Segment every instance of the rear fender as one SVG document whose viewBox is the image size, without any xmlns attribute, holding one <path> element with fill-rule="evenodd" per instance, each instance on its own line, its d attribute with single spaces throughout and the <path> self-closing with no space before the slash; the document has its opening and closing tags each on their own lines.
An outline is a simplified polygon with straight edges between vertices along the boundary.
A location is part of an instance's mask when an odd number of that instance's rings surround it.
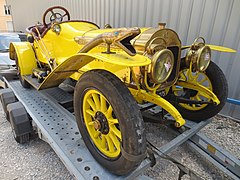
<svg viewBox="0 0 240 180">
<path fill-rule="evenodd" d="M 28 42 L 13 42 L 11 43 L 10 44 L 10 48 L 9 53 L 10 59 L 15 60 L 15 59 L 17 55 L 18 61 L 17 63 L 21 70 L 21 75 L 27 75 L 32 73 L 32 69 L 37 67 L 36 58 L 35 59 L 35 54 L 30 43 Z"/>
<path fill-rule="evenodd" d="M 57 61 L 61 62 L 45 79 L 39 87 L 39 89 L 43 89 L 56 86 L 63 82 L 63 81 L 84 66 L 96 59 L 101 63 L 107 62 L 108 63 L 125 67 L 143 66 L 147 65 L 151 63 L 150 59 L 144 56 L 140 55 L 130 56 L 123 52 L 123 53 L 110 54 L 100 53 L 80 53 L 69 58 L 64 60 L 62 59 L 58 59 Z"/>
</svg>

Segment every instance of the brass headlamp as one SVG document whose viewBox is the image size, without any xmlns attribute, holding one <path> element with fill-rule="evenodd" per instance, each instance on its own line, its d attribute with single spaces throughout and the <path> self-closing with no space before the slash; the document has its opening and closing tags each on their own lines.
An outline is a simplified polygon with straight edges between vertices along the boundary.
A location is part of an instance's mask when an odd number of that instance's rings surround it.
<svg viewBox="0 0 240 180">
<path fill-rule="evenodd" d="M 191 70 L 194 72 L 198 71 L 202 72 L 206 70 L 211 60 L 211 51 L 210 47 L 205 45 L 205 42 L 204 38 L 200 37 L 198 37 L 191 46 L 188 52 L 187 51 L 186 60 L 186 66 L 189 67 L 190 67 L 191 64 Z M 199 43 L 199 40 L 203 40 L 201 41 Z"/>
<path fill-rule="evenodd" d="M 151 73 L 151 78 L 155 84 L 160 84 L 166 81 L 170 75 L 173 69 L 174 63 L 174 57 L 172 52 L 168 49 L 162 49 L 154 54 L 152 58 Z"/>
</svg>

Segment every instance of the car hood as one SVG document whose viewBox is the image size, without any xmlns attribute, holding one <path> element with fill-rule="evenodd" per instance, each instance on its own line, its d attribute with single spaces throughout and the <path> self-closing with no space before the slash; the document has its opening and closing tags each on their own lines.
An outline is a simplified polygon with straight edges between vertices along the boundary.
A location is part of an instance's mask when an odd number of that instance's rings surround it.
<svg viewBox="0 0 240 180">
<path fill-rule="evenodd" d="M 5 53 L 0 53 L 0 65 L 15 65 L 15 61 L 11 60 L 9 57 L 9 53 L 7 52 Z"/>
</svg>

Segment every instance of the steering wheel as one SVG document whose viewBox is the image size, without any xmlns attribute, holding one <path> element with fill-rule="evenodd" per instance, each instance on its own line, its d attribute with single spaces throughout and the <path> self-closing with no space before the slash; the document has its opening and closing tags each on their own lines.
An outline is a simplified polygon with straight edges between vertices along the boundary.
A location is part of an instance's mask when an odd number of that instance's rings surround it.
<svg viewBox="0 0 240 180">
<path fill-rule="evenodd" d="M 43 25 L 46 27 L 53 22 L 58 22 L 58 23 L 63 21 L 64 17 L 66 17 L 68 21 L 69 19 L 70 21 L 70 15 L 68 11 L 64 8 L 60 6 L 53 6 L 55 7 L 48 8 L 43 15 Z M 46 18 L 49 17 L 49 21 L 51 22 L 47 22 L 46 19 Z"/>
</svg>

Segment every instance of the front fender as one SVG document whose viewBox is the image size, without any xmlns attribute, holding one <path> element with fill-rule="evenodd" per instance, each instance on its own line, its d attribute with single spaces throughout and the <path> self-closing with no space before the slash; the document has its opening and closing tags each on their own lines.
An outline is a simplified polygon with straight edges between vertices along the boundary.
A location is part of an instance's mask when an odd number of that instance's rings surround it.
<svg viewBox="0 0 240 180">
<path fill-rule="evenodd" d="M 123 52 L 119 52 L 117 53 L 113 53 L 109 54 L 103 53 L 79 53 L 76 55 L 73 56 L 76 57 L 80 57 L 78 58 L 87 57 L 94 59 L 97 59 L 103 62 L 111 63 L 111 64 L 123 66 L 130 67 L 143 66 L 147 65 L 151 63 L 151 60 L 145 56 L 144 56 L 137 54 L 134 56 L 130 56 Z M 63 63 L 68 60 L 65 60 L 61 58 L 60 58 L 56 61 Z M 72 57 L 68 58 L 69 59 Z"/>
<path fill-rule="evenodd" d="M 182 81 L 178 81 L 177 80 L 176 85 L 180 86 L 184 88 L 192 89 L 199 92 L 202 96 L 206 97 L 206 98 L 211 100 L 215 105 L 219 105 L 220 104 L 220 100 L 218 98 L 214 93 L 214 92 L 210 90 L 202 85 L 197 83 L 191 82 L 187 81 L 189 82 Z"/>
<path fill-rule="evenodd" d="M 13 42 L 9 44 L 11 45 L 10 46 L 9 53 L 10 59 L 15 60 L 16 57 L 14 56 L 17 56 L 18 66 L 20 67 L 21 71 L 21 75 L 27 75 L 32 73 L 32 69 L 37 67 L 36 59 L 35 58 L 35 54 L 30 43 L 28 42 Z"/>
<path fill-rule="evenodd" d="M 214 45 L 210 44 L 205 44 L 210 47 L 210 49 L 215 51 L 224 52 L 234 53 L 237 51 L 233 49 L 227 47 Z M 181 50 L 187 49 L 191 47 L 192 46 L 188 45 L 187 46 L 183 46 L 182 45 Z"/>
<path fill-rule="evenodd" d="M 110 54 L 102 53 L 80 53 L 72 56 L 66 59 L 62 58 L 57 59 L 57 62 L 61 62 L 45 79 L 39 87 L 39 89 L 43 89 L 56 86 L 63 82 L 64 80 L 83 67 L 94 60 L 98 60 L 100 64 L 101 63 L 107 62 L 112 64 L 121 66 L 130 67 L 139 66 L 143 66 L 147 65 L 151 63 L 150 59 L 144 56 L 140 55 L 130 56 L 123 52 L 119 52 L 121 53 Z"/>
<path fill-rule="evenodd" d="M 141 103 L 142 101 L 146 101 L 157 105 L 166 110 L 175 120 L 176 121 L 175 124 L 176 127 L 180 127 L 184 125 L 185 123 L 185 121 L 177 109 L 170 103 L 166 100 L 160 96 L 156 94 L 151 93 L 141 89 L 142 90 L 138 90 L 131 88 L 129 88 L 130 91 L 132 95 L 133 95 L 137 102 Z"/>
</svg>

